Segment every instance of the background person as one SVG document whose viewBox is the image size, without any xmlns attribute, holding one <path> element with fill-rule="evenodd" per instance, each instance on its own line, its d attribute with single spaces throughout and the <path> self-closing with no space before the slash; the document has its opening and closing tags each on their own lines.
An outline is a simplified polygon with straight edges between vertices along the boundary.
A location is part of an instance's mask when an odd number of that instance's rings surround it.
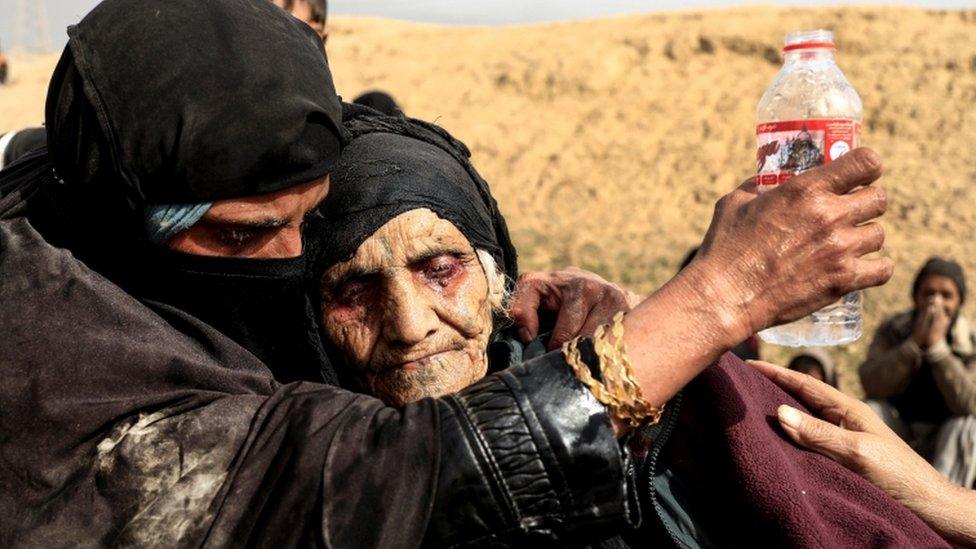
<svg viewBox="0 0 976 549">
<path fill-rule="evenodd" d="M 788 404 L 780 405 L 777 415 L 779 423 L 790 438 L 799 445 L 830 457 L 868 480 L 905 505 L 950 543 L 958 547 L 976 547 L 976 491 L 965 489 L 951 483 L 914 451 L 874 413 L 871 407 L 813 378 L 763 362 L 750 361 L 754 367 L 812 411 L 816 418 Z"/>
<path fill-rule="evenodd" d="M 391 116 L 402 114 L 402 110 L 391 95 L 386 92 L 379 90 L 373 90 L 365 92 L 358 96 L 353 100 L 354 103 L 372 108 L 384 114 Z"/>
<path fill-rule="evenodd" d="M 976 349 L 976 338 L 970 323 L 959 311 L 966 297 L 966 280 L 961 266 L 953 261 L 933 257 L 917 273 L 912 289 L 913 308 L 886 320 L 878 329 L 865 360 L 860 369 L 860 376 L 869 402 L 888 425 L 940 471 L 958 485 L 970 487 L 976 479 Z"/>
<path fill-rule="evenodd" d="M 833 387 L 837 387 L 836 368 L 834 363 L 828 351 L 821 347 L 811 347 L 804 350 L 792 358 L 787 367 L 788 369 L 809 375 L 820 381 L 824 382 Z"/>
<path fill-rule="evenodd" d="M 327 28 L 328 12 L 328 0 L 273 0 L 274 4 L 310 26 L 320 37 L 324 45 L 327 42 L 329 33 Z"/>
</svg>

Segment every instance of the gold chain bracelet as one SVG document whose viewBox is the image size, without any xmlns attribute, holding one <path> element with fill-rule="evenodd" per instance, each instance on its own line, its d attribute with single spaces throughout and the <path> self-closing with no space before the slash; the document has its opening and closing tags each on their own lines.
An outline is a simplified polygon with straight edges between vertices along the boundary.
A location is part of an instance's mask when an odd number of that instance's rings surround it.
<svg viewBox="0 0 976 549">
<path fill-rule="evenodd" d="M 605 405 L 613 416 L 636 428 L 644 424 L 649 420 L 652 425 L 659 422 L 664 409 L 652 406 L 643 398 L 642 392 L 634 377 L 633 366 L 629 359 L 623 339 L 624 330 L 623 325 L 624 312 L 620 312 L 615 315 L 612 324 L 598 326 L 593 338 L 594 350 L 600 362 L 601 382 L 594 379 L 587 364 L 583 361 L 579 348 L 580 338 L 576 338 L 563 345 L 563 355 L 580 381 L 589 388 L 596 399 Z"/>
</svg>

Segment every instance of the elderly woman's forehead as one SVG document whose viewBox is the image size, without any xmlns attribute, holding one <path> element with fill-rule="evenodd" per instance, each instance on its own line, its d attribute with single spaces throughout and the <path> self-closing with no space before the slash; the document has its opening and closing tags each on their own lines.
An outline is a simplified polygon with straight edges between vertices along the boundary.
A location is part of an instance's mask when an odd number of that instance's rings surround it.
<svg viewBox="0 0 976 549">
<path fill-rule="evenodd" d="M 340 274 L 352 268 L 359 270 L 373 270 L 413 261 L 435 253 L 466 253 L 474 251 L 473 246 L 459 229 L 450 221 L 442 218 L 428 209 L 416 209 L 401 213 L 379 228 L 362 243 L 351 260 L 334 266 L 328 272 L 333 275 Z"/>
</svg>

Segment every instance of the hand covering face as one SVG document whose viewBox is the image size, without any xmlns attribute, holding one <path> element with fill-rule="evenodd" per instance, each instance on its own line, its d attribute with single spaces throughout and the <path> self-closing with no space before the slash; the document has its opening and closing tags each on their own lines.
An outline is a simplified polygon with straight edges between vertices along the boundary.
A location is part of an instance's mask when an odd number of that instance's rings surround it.
<svg viewBox="0 0 976 549">
<path fill-rule="evenodd" d="M 265 0 L 169 0 L 165 2 L 105 0 L 69 32 L 69 42 L 52 78 L 46 109 L 49 154 L 31 158 L 32 165 L 0 181 L 0 188 L 18 189 L 32 198 L 26 207 L 33 223 L 49 242 L 68 249 L 94 269 L 144 301 L 171 305 L 212 325 L 263 360 L 280 380 L 334 380 L 317 335 L 318 327 L 302 285 L 305 259 L 241 260 L 176 254 L 150 242 L 145 230 L 144 210 L 158 204 L 198 203 L 269 193 L 323 177 L 337 161 L 342 144 L 341 109 L 320 39 L 308 27 Z"/>
</svg>

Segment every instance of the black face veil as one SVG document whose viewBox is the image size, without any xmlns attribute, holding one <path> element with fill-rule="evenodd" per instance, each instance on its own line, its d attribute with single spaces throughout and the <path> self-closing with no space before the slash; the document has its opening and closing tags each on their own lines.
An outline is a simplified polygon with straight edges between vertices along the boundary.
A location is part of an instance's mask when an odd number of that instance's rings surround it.
<svg viewBox="0 0 976 549">
<path fill-rule="evenodd" d="M 468 149 L 437 126 L 412 119 L 383 116 L 365 110 L 359 115 L 347 116 L 346 127 L 353 135 L 332 175 L 329 195 L 310 224 L 308 236 L 316 257 L 315 274 L 320 275 L 333 265 L 351 259 L 361 244 L 380 227 L 404 212 L 425 208 L 454 224 L 476 249 L 483 249 L 490 252 L 511 282 L 517 277 L 517 254 L 511 242 L 507 227 L 487 184 L 470 164 Z"/>
<path fill-rule="evenodd" d="M 310 28 L 265 0 L 168 0 L 164 2 L 105 0 L 79 24 L 69 29 L 69 42 L 52 78 L 46 109 L 49 155 L 36 156 L 0 184 L 0 188 L 17 190 L 33 223 L 52 244 L 66 247 L 90 266 L 145 301 L 175 307 L 213 325 L 264 360 L 279 380 L 310 379 L 333 379 L 311 323 L 315 317 L 301 287 L 304 259 L 242 260 L 188 256 L 169 252 L 146 242 L 142 215 L 148 205 L 208 202 L 272 192 L 324 177 L 338 159 L 342 144 L 341 107 L 319 37 Z M 53 163 L 57 176 L 42 167 Z M 28 183 L 25 174 L 42 174 Z"/>
</svg>

